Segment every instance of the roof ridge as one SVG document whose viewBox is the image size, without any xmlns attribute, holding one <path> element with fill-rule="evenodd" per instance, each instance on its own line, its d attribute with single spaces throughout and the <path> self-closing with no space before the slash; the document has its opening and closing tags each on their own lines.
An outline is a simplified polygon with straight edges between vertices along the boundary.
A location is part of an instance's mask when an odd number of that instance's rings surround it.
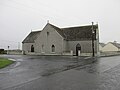
<svg viewBox="0 0 120 90">
<path fill-rule="evenodd" d="M 93 26 L 91 25 L 84 25 L 82 26 L 74 26 L 62 28 L 60 29 L 64 29 L 75 28 L 86 27 Z M 92 25 L 95 26 L 97 25 Z"/>
<path fill-rule="evenodd" d="M 35 32 L 42 32 L 40 31 L 30 31 L 34 33 Z"/>
<path fill-rule="evenodd" d="M 119 44 L 120 44 L 120 43 L 116 42 L 111 42 L 109 43 Z"/>
<path fill-rule="evenodd" d="M 114 42 L 109 42 L 111 43 L 115 46 L 119 48 L 120 48 L 120 43 Z"/>
<path fill-rule="evenodd" d="M 53 28 L 57 28 L 61 30 L 62 29 L 50 23 L 47 24 L 51 25 Z"/>
</svg>

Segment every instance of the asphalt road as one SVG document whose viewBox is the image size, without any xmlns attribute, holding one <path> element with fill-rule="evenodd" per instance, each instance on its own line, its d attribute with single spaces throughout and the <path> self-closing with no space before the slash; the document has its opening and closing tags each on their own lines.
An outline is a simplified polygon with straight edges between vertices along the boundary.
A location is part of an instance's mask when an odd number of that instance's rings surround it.
<svg viewBox="0 0 120 90">
<path fill-rule="evenodd" d="M 120 56 L 109 57 L 97 58 L 76 57 L 72 56 L 36 56 L 8 55 L 1 55 L 0 57 L 6 57 L 12 59 L 16 61 L 15 63 L 5 68 L 0 70 L 0 90 L 120 90 Z"/>
</svg>

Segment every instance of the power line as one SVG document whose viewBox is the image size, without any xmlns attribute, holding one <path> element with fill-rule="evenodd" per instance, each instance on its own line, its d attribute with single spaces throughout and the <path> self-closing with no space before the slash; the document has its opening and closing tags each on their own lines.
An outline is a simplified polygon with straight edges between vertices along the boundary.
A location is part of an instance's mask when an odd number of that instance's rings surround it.
<svg viewBox="0 0 120 90">
<path fill-rule="evenodd" d="M 59 20 L 66 21 L 67 18 L 69 17 L 65 17 L 66 16 L 60 15 L 58 14 L 58 11 L 54 9 L 51 9 L 52 12 L 54 10 L 55 12 L 57 12 L 57 14 L 54 17 L 53 16 L 51 17 L 52 16 L 44 15 L 44 14 L 41 14 L 40 9 L 37 8 L 38 9 L 35 8 L 22 3 L 12 0 L 12 3 L 14 3 L 29 9 L 31 8 L 32 10 L 36 10 L 34 12 L 36 12 L 39 13 L 39 15 L 42 15 L 42 17 L 46 18 L 47 17 L 47 20 L 48 20 L 48 17 L 50 21 L 50 18 L 52 18 L 54 20 L 55 18 Z M 73 17 L 68 19 L 68 20 L 73 21 L 73 19 L 72 19 Z M 48 9 L 50 9 L 51 7 L 45 6 L 43 5 L 44 7 L 47 7 Z M 40 18 L 43 19 L 46 22 L 46 20 L 42 18 Z M 15 7 L 17 10 L 18 8 Z M 76 20 L 79 20 L 79 19 L 76 19 Z M 57 16 L 59 16 L 58 18 Z M 56 17 L 54 18 L 54 17 Z M 60 18 L 60 17 L 62 17 Z M 50 11 L 50 10 L 49 10 Z M 33 12 L 33 11 L 32 11 Z M 75 18 L 75 17 L 74 18 Z M 70 23 L 70 22 L 69 22 Z"/>
<path fill-rule="evenodd" d="M 16 7 L 9 4 L 0 4 L 0 5 L 12 8 L 19 10 L 20 10 L 26 14 L 27 11 L 29 13 L 32 14 L 26 10 L 25 9 Z M 20 4 L 15 2 L 14 0 L 13 2 L 20 5 L 21 6 Z M 44 22 L 45 20 L 46 19 L 41 18 Z M 25 5 L 24 7 L 26 7 Z M 29 8 L 28 6 L 27 8 Z"/>
</svg>

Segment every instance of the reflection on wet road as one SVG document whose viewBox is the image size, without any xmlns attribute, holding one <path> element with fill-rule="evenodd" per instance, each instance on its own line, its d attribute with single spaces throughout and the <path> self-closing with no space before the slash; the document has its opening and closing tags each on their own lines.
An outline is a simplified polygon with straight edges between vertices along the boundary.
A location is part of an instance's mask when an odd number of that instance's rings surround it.
<svg viewBox="0 0 120 90">
<path fill-rule="evenodd" d="M 0 90 L 120 90 L 120 56 L 109 57 L 99 58 L 87 58 L 83 57 L 65 56 L 26 56 L 8 55 L 9 56 L 5 55 L 4 56 L 0 56 L 1 57 L 5 57 L 10 58 L 15 60 L 17 61 L 13 64 L 5 68 L 0 70 Z"/>
</svg>

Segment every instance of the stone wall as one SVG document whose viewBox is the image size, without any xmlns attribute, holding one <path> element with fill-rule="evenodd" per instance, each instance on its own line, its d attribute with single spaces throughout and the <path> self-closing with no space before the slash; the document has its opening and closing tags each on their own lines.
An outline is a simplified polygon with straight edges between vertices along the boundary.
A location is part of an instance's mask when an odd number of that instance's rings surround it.
<svg viewBox="0 0 120 90">
<path fill-rule="evenodd" d="M 77 54 L 76 53 L 76 45 L 79 43 L 81 46 L 81 53 L 92 53 L 92 41 L 68 41 L 67 46 L 66 52 L 67 51 L 71 51 L 72 50 L 73 51 L 73 55 Z M 94 48 L 95 52 L 96 54 L 97 52 L 97 43 L 96 42 L 98 41 L 95 41 L 94 43 L 95 47 L 94 45 L 95 49 Z"/>
<path fill-rule="evenodd" d="M 21 50 L 7 50 L 7 54 L 14 55 L 22 55 L 23 53 L 23 51 Z"/>
</svg>

